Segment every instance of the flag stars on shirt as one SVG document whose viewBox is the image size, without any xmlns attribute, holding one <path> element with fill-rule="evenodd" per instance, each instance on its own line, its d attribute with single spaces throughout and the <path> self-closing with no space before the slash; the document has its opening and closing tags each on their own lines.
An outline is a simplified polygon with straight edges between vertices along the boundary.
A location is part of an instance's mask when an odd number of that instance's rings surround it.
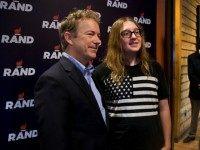
<svg viewBox="0 0 200 150">
<path fill-rule="evenodd" d="M 111 77 L 106 79 L 105 81 L 104 79 L 104 83 L 106 87 L 108 87 L 106 91 L 107 95 L 112 99 L 114 100 L 115 99 L 130 98 L 132 93 L 133 92 L 130 92 L 133 87 L 131 84 L 134 84 L 130 82 L 133 82 L 131 78 L 128 76 L 126 76 L 123 81 L 123 82 L 119 84 L 120 83 L 114 83 L 113 79 Z"/>
</svg>

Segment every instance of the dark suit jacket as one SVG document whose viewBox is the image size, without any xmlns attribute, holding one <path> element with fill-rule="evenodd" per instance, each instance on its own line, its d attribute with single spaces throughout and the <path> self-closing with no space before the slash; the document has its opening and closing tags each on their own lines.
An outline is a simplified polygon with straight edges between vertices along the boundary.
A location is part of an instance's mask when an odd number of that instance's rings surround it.
<svg viewBox="0 0 200 150">
<path fill-rule="evenodd" d="M 197 51 L 196 53 L 194 53 L 188 56 L 188 75 L 190 82 L 190 86 L 189 97 L 192 99 L 196 100 L 200 100 L 200 87 L 197 85 L 200 84 L 200 55 Z"/>
<path fill-rule="evenodd" d="M 41 146 L 42 150 L 106 150 L 106 140 L 107 128 L 105 124 L 95 98 L 87 82 L 81 72 L 66 58 L 62 57 L 59 62 L 54 65 L 43 74 L 39 79 L 36 84 L 35 89 L 35 104 L 39 119 L 39 135 L 41 142 Z"/>
</svg>

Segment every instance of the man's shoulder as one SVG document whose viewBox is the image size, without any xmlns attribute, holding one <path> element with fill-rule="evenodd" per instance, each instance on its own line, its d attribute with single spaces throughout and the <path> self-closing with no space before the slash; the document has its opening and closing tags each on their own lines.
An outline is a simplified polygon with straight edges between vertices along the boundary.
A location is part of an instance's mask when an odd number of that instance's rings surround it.
<svg viewBox="0 0 200 150">
<path fill-rule="evenodd" d="M 188 54 L 188 58 L 192 58 L 199 57 L 200 54 L 197 52 L 195 52 L 193 53 L 189 55 Z"/>
<path fill-rule="evenodd" d="M 72 67 L 73 69 L 73 64 L 66 58 L 65 57 L 61 57 L 59 61 L 54 64 L 43 73 L 44 75 L 48 75 L 57 74 L 63 73 L 64 70 L 71 70 Z"/>
<path fill-rule="evenodd" d="M 62 76 L 63 76 L 63 70 L 61 65 L 59 61 L 57 62 L 48 68 L 48 69 L 43 72 L 39 78 L 39 79 L 44 78 L 42 79 L 47 78 L 56 78 L 54 79 L 59 78 Z"/>
<path fill-rule="evenodd" d="M 60 67 L 58 66 L 60 66 L 59 62 L 57 62 L 54 64 L 43 73 L 42 75 L 50 75 L 56 73 Z"/>
</svg>

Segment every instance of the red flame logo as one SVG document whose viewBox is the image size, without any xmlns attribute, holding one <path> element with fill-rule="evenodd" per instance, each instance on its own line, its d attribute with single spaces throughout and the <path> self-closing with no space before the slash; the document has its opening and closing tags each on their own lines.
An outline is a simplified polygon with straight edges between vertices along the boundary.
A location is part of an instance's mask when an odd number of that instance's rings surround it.
<svg viewBox="0 0 200 150">
<path fill-rule="evenodd" d="M 21 35 L 21 27 L 17 28 L 14 29 L 14 34 L 17 35 Z"/>
<path fill-rule="evenodd" d="M 91 4 L 86 6 L 86 10 L 91 10 L 92 8 Z"/>
<path fill-rule="evenodd" d="M 17 60 L 16 63 L 16 67 L 18 68 L 22 67 L 23 63 L 23 60 Z"/>
<path fill-rule="evenodd" d="M 23 92 L 22 92 L 18 94 L 18 100 L 24 100 L 25 93 Z"/>
<path fill-rule="evenodd" d="M 53 16 L 53 20 L 59 20 L 59 14 Z"/>
<path fill-rule="evenodd" d="M 141 12 L 140 15 L 142 17 L 144 17 L 144 12 Z"/>
<path fill-rule="evenodd" d="M 54 51 L 60 51 L 60 45 L 55 45 L 54 47 Z"/>
<path fill-rule="evenodd" d="M 26 130 L 27 128 L 27 124 L 25 123 L 21 125 L 20 128 L 22 130 Z"/>
</svg>

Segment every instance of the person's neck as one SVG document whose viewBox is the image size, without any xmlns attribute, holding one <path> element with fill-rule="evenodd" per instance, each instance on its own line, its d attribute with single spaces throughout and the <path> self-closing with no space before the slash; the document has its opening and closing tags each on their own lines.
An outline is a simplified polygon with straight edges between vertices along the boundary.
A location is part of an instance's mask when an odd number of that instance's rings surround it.
<svg viewBox="0 0 200 150">
<path fill-rule="evenodd" d="M 86 67 L 90 64 L 90 61 L 88 60 L 83 59 L 85 58 L 78 56 L 80 55 L 75 55 L 77 54 L 70 51 L 67 52 L 67 53 L 78 61 Z"/>
<path fill-rule="evenodd" d="M 82 57 L 74 57 L 73 55 L 73 57 L 86 67 L 89 66 L 90 62 L 89 60 L 86 60 Z"/>
<path fill-rule="evenodd" d="M 127 55 L 125 59 L 127 60 L 126 64 L 129 66 L 132 66 L 137 65 L 139 61 L 138 60 L 137 56 L 135 55 Z"/>
</svg>

